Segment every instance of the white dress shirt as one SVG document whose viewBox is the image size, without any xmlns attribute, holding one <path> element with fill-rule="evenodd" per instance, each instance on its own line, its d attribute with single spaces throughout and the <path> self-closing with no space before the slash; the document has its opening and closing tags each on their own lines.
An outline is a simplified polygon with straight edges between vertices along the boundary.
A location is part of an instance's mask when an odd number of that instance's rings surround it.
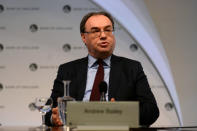
<svg viewBox="0 0 197 131">
<path fill-rule="evenodd" d="M 98 67 L 99 65 L 96 63 L 97 59 L 96 59 L 90 55 L 88 55 L 88 70 L 87 75 L 86 88 L 84 96 L 83 101 L 89 101 L 91 93 L 93 86 L 94 81 Z M 111 56 L 110 56 L 102 61 L 105 63 L 103 64 L 104 70 L 104 80 L 107 84 L 108 86 L 109 84 L 109 80 L 110 70 L 111 60 L 110 62 Z M 107 88 L 106 99 L 108 102 L 108 90 Z"/>
</svg>

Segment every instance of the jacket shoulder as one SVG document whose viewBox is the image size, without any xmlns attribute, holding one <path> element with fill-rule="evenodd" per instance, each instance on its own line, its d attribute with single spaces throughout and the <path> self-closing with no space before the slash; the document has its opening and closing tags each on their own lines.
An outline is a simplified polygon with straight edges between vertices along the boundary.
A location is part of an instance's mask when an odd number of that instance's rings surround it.
<svg viewBox="0 0 197 131">
<path fill-rule="evenodd" d="M 118 62 L 124 64 L 125 64 L 128 65 L 126 64 L 131 65 L 129 64 L 136 65 L 141 65 L 139 61 L 128 58 L 120 56 L 117 56 L 113 55 L 112 58 L 113 63 L 114 62 Z"/>
<path fill-rule="evenodd" d="M 81 66 L 79 65 L 87 63 L 88 58 L 86 57 L 78 59 L 65 63 L 61 64 L 59 67 L 59 68 L 63 68 L 67 67 L 68 69 L 68 67 L 72 68 L 77 66 Z"/>
</svg>

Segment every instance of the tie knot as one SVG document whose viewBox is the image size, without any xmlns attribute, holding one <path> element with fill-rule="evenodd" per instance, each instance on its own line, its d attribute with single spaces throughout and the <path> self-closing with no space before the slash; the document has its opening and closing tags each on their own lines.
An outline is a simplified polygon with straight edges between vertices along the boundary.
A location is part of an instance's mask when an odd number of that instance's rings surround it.
<svg viewBox="0 0 197 131">
<path fill-rule="evenodd" d="M 97 62 L 99 66 L 103 66 L 103 60 L 102 59 L 98 59 Z"/>
<path fill-rule="evenodd" d="M 103 60 L 101 59 L 99 59 L 97 60 L 98 64 L 103 64 Z"/>
</svg>

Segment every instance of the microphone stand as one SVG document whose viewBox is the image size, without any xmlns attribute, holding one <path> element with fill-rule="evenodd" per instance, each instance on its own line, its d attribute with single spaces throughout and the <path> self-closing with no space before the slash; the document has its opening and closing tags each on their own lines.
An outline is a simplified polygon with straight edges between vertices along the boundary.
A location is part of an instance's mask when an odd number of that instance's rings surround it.
<svg viewBox="0 0 197 131">
<path fill-rule="evenodd" d="M 101 101 L 106 101 L 106 99 L 105 92 L 101 92 L 100 102 Z"/>
</svg>

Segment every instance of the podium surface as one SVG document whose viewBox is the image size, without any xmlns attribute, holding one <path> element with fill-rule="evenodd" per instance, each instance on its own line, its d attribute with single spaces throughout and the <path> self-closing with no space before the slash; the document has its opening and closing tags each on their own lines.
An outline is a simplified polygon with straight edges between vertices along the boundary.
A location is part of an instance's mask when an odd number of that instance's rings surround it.
<svg viewBox="0 0 197 131">
<path fill-rule="evenodd" d="M 49 127 L 48 129 L 44 130 L 41 129 L 37 127 L 33 126 L 0 126 L 0 131 L 68 131 L 66 127 Z M 186 127 L 161 127 L 145 128 L 131 128 L 127 131 L 197 131 L 197 126 L 188 126 Z M 75 129 L 70 129 L 70 131 L 86 131 L 84 130 L 78 130 L 74 128 Z M 111 130 L 90 130 L 93 131 L 113 131 Z M 121 131 L 126 131 L 124 130 L 118 130 Z"/>
</svg>

